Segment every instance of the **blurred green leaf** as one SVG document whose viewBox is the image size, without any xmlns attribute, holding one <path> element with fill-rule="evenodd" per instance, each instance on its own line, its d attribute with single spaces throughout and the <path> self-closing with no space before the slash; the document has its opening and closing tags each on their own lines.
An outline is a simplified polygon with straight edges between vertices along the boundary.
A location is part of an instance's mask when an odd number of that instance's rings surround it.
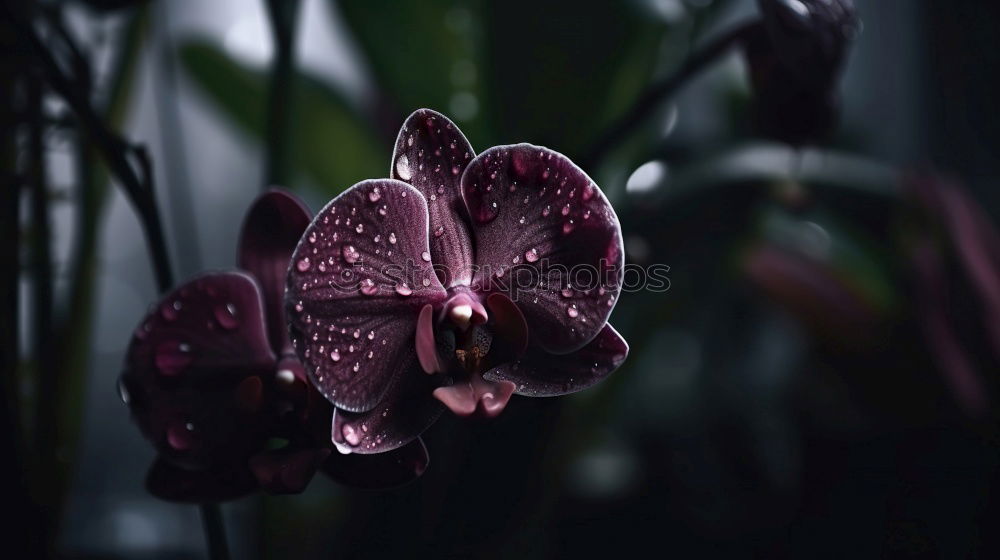
<svg viewBox="0 0 1000 560">
<path fill-rule="evenodd" d="M 330 197 L 339 193 L 360 180 L 386 176 L 388 168 L 389 149 L 378 141 L 370 124 L 334 89 L 312 76 L 299 74 L 293 89 L 292 144 L 292 163 L 296 170 L 308 176 Z M 192 40 L 180 46 L 180 60 L 185 71 L 215 103 L 240 129 L 259 141 L 264 136 L 267 81 L 265 72 L 248 68 L 228 57 L 218 46 L 202 40 Z"/>
<path fill-rule="evenodd" d="M 425 107 L 439 111 L 456 120 L 475 147 L 491 145 L 490 139 L 482 128 L 481 66 L 477 60 L 478 18 L 478 2 L 457 3 L 453 0 L 423 0 L 419 2 L 400 2 L 393 0 L 342 0 L 331 2 L 347 24 L 358 42 L 385 99 L 400 120 L 414 110 Z"/>
<path fill-rule="evenodd" d="M 508 0 L 485 3 L 483 13 L 485 89 L 493 121 L 501 142 L 526 141 L 551 146 L 572 156 L 578 154 L 590 144 L 612 119 L 623 112 L 650 80 L 667 24 L 662 20 L 640 11 L 638 2 L 593 1 L 568 3 L 539 2 L 535 0 Z"/>
</svg>

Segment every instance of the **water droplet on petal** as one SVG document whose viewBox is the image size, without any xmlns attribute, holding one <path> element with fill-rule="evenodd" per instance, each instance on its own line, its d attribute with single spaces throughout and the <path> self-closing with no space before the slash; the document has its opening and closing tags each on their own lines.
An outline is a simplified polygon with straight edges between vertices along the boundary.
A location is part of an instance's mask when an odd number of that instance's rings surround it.
<svg viewBox="0 0 1000 560">
<path fill-rule="evenodd" d="M 578 317 L 579 313 L 578 309 L 576 304 L 574 304 L 567 308 L 567 314 L 570 318 L 574 318 Z"/>
<path fill-rule="evenodd" d="M 549 216 L 551 212 L 551 206 L 547 205 L 546 205 L 542 212 L 542 216 L 545 217 Z"/>
<path fill-rule="evenodd" d="M 360 338 L 360 331 L 359 329 L 355 329 L 353 333 L 353 337 L 356 339 Z"/>
<path fill-rule="evenodd" d="M 127 405 L 131 402 L 131 396 L 123 380 L 119 377 L 118 383 L 118 387 L 119 395 L 123 403 Z"/>
<path fill-rule="evenodd" d="M 344 258 L 347 263 L 352 264 L 358 260 L 360 256 L 358 252 L 353 245 L 345 244 L 342 248 L 342 254 Z"/>
<path fill-rule="evenodd" d="M 166 341 L 157 346 L 154 362 L 161 374 L 169 376 L 177 375 L 189 366 L 193 360 L 190 345 L 181 342 L 173 341 Z"/>
<path fill-rule="evenodd" d="M 190 422 L 183 425 L 177 424 L 169 426 L 166 431 L 166 435 L 167 443 L 174 449 L 178 451 L 184 451 L 190 449 L 194 443 L 194 438 L 192 434 L 194 427 Z"/>
<path fill-rule="evenodd" d="M 444 230 L 443 226 L 438 226 L 434 231 L 433 233 L 435 237 L 440 237 L 444 234 Z"/>
<path fill-rule="evenodd" d="M 530 263 L 536 262 L 539 257 L 537 250 L 534 247 L 525 253 L 525 260 Z"/>
<path fill-rule="evenodd" d="M 407 156 L 404 154 L 399 157 L 396 163 L 396 169 L 397 173 L 401 179 L 405 180 L 409 180 L 411 177 L 411 171 L 409 163 Z"/>
<path fill-rule="evenodd" d="M 405 283 L 400 283 L 395 288 L 396 293 L 402 296 L 408 296 L 412 294 L 412 289 Z"/>
<path fill-rule="evenodd" d="M 239 322 L 235 305 L 231 303 L 217 306 L 214 311 L 215 318 L 221 327 L 231 330 L 238 326 Z"/>
<path fill-rule="evenodd" d="M 561 212 L 563 216 L 567 216 L 569 214 L 570 210 L 570 206 L 567 204 L 562 208 Z"/>
<path fill-rule="evenodd" d="M 375 336 L 375 334 L 374 330 L 369 331 L 369 332 L 367 336 L 368 340 L 373 340 Z"/>
<path fill-rule="evenodd" d="M 381 197 L 380 189 L 376 186 L 368 195 L 370 202 L 377 202 Z"/>
<path fill-rule="evenodd" d="M 421 258 L 426 262 L 430 262 L 431 258 L 430 253 L 427 251 L 423 251 L 421 254 Z"/>
<path fill-rule="evenodd" d="M 360 444 L 361 440 L 361 436 L 359 432 L 352 426 L 346 423 L 342 428 L 342 433 L 345 440 L 348 444 L 352 446 L 356 446 Z"/>
<path fill-rule="evenodd" d="M 360 282 L 360 290 L 363 295 L 369 296 L 373 296 L 377 294 L 378 289 L 373 280 L 368 277 Z"/>
<path fill-rule="evenodd" d="M 334 362 L 339 362 L 341 358 L 339 351 L 335 348 L 329 355 L 330 359 Z"/>
<path fill-rule="evenodd" d="M 305 272 L 309 270 L 311 266 L 310 260 L 308 257 L 304 257 L 297 262 L 297 269 L 301 272 Z"/>
<path fill-rule="evenodd" d="M 389 238 L 388 237 L 390 244 L 396 244 L 397 242 L 397 238 L 395 234 L 396 233 L 390 233 Z"/>
<path fill-rule="evenodd" d="M 356 226 L 355 230 L 358 234 L 363 233 L 364 229 L 364 225 L 361 223 L 360 223 Z"/>
</svg>

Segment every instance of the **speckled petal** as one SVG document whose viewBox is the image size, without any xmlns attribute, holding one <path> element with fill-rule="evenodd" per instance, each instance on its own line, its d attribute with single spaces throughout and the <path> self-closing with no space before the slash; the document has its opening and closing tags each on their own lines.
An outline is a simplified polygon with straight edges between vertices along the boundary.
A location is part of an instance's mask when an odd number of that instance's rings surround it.
<svg viewBox="0 0 1000 560">
<path fill-rule="evenodd" d="M 478 270 L 472 284 L 476 289 L 506 293 L 519 307 L 525 316 L 533 343 L 553 353 L 567 353 L 585 346 L 604 326 L 619 294 L 623 271 L 623 243 L 618 219 L 611 206 L 594 182 L 565 156 L 548 149 L 528 144 L 492 147 L 475 158 L 462 177 L 463 196 L 472 220 Z"/>
<path fill-rule="evenodd" d="M 433 262 L 446 268 L 448 274 L 443 279 L 444 286 L 468 285 L 471 280 L 472 247 L 467 218 L 461 196 L 460 181 L 461 175 L 475 155 L 471 146 L 459 128 L 445 116 L 428 109 L 420 109 L 410 115 L 404 123 L 397 138 L 391 168 L 391 177 L 407 182 L 419 190 L 428 201 L 429 219 L 430 249 Z"/>
<path fill-rule="evenodd" d="M 427 236 L 427 207 L 423 196 L 411 186 L 396 180 L 373 180 L 359 183 L 329 203 L 310 224 L 294 253 L 287 280 L 286 307 L 294 347 L 318 391 L 340 409 L 355 412 L 371 411 L 382 399 L 389 387 L 416 360 L 414 338 L 418 315 L 423 305 L 441 303 L 447 295 L 431 268 Z"/>
<path fill-rule="evenodd" d="M 609 323 L 595 338 L 582 349 L 567 355 L 555 355 L 549 354 L 538 348 L 530 348 L 521 360 L 495 368 L 484 375 L 487 380 L 507 380 L 516 384 L 516 394 L 535 397 L 556 396 L 572 393 L 591 387 L 605 378 L 622 364 L 627 356 L 629 348 L 624 340 Z"/>
<path fill-rule="evenodd" d="M 247 407 L 249 397 L 253 398 L 252 382 L 242 385 L 246 380 L 262 375 L 273 375 L 275 360 L 265 334 L 261 297 L 256 283 L 244 273 L 233 272 L 205 275 L 180 286 L 155 305 L 136 330 L 127 353 L 120 389 L 139 427 L 165 457 L 177 465 L 204 468 L 242 455 L 258 443 L 262 420 L 254 407 Z"/>
<path fill-rule="evenodd" d="M 249 210 L 242 226 L 238 252 L 238 266 L 250 272 L 260 284 L 264 299 L 269 338 L 275 353 L 280 355 L 291 351 L 283 309 L 284 284 L 289 261 L 293 250 L 310 222 L 311 214 L 302 202 L 284 191 L 271 190 L 258 197 Z"/>
<path fill-rule="evenodd" d="M 332 440 L 341 453 L 355 453 L 366 454 L 381 453 L 402 447 L 415 439 L 437 419 L 444 408 L 431 396 L 437 382 L 435 377 L 424 373 L 413 355 L 400 376 L 395 379 L 381 402 L 372 410 L 361 413 L 353 413 L 338 409 L 335 413 L 331 432 Z"/>
<path fill-rule="evenodd" d="M 348 455 L 334 454 L 323 464 L 322 471 L 341 484 L 362 489 L 386 489 L 393 488 L 409 483 L 421 476 L 429 464 L 429 458 L 426 448 L 421 439 L 417 438 L 404 446 L 388 452 L 375 455 L 352 454 Z"/>
</svg>

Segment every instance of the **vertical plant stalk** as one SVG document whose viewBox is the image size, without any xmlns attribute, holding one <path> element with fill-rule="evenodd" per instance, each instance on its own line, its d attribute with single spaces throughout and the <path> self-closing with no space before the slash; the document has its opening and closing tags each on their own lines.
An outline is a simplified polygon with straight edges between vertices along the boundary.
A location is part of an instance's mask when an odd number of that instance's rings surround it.
<svg viewBox="0 0 1000 560">
<path fill-rule="evenodd" d="M 266 120 L 266 153 L 263 188 L 266 189 L 273 185 L 287 185 L 290 179 L 289 149 L 293 94 L 291 90 L 295 80 L 294 53 L 294 39 L 300 2 L 296 0 L 266 0 L 267 7 L 274 46 L 274 58 L 271 67 Z"/>
<path fill-rule="evenodd" d="M 164 293 L 173 285 L 174 280 L 154 192 L 151 164 L 147 154 L 142 147 L 130 145 L 107 127 L 85 97 L 81 97 L 74 81 L 64 73 L 52 54 L 36 33 L 31 22 L 20 18 L 10 9 L 4 8 L 1 13 L 13 23 L 13 29 L 30 50 L 43 70 L 47 82 L 66 102 L 77 116 L 83 131 L 87 133 L 138 212 L 147 240 L 153 262 L 158 291 Z M 228 553 L 220 508 L 215 504 L 205 504 L 200 507 L 212 560 L 228 560 Z"/>
<path fill-rule="evenodd" d="M 213 560 L 229 560 L 230 556 L 220 507 L 216 504 L 203 504 L 199 505 L 203 528 L 206 538 L 209 556 Z"/>
<path fill-rule="evenodd" d="M 645 122 L 652 112 L 662 105 L 663 101 L 673 95 L 692 78 L 750 35 L 762 23 L 756 19 L 739 25 L 716 38 L 690 56 L 684 64 L 674 73 L 648 87 L 627 112 L 610 125 L 580 160 L 581 167 L 591 171 L 602 163 L 612 150 L 638 126 Z"/>
<path fill-rule="evenodd" d="M 36 454 L 35 468 L 39 473 L 34 489 L 39 502 L 48 506 L 56 503 L 55 487 L 44 482 L 56 479 L 59 467 L 57 410 L 54 396 L 58 389 L 57 362 L 52 344 L 53 326 L 53 285 L 51 243 L 51 227 L 49 217 L 49 196 L 47 183 L 44 135 L 45 125 L 43 111 L 44 89 L 40 80 L 34 76 L 28 76 L 26 89 L 28 104 L 26 115 L 28 166 L 27 179 L 30 186 L 31 247 L 32 307 L 32 360 L 37 381 L 33 424 L 34 446 Z M 47 555 L 51 556 L 57 522 L 54 516 L 46 516 L 41 527 L 42 542 L 46 543 Z"/>
</svg>

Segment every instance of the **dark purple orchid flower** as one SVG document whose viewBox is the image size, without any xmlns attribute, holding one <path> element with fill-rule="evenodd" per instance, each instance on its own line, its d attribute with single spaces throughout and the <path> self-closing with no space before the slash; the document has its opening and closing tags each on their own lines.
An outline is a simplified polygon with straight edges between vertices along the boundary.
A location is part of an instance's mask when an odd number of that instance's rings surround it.
<svg viewBox="0 0 1000 560">
<path fill-rule="evenodd" d="M 282 303 L 283 284 L 292 250 L 311 219 L 308 211 L 295 198 L 278 190 L 261 195 L 251 208 L 243 226 L 239 250 L 239 271 L 205 274 L 178 287 L 156 304 L 134 333 L 120 381 L 121 392 L 141 430 L 154 443 L 160 456 L 148 474 L 147 485 L 156 496 L 175 501 L 210 502 L 238 498 L 259 488 L 272 493 L 296 493 L 302 491 L 318 468 L 341 482 L 364 487 L 395 486 L 419 476 L 427 465 L 427 454 L 419 439 L 390 456 L 375 458 L 331 456 L 329 428 L 334 408 L 313 389 L 288 339 Z"/>
<path fill-rule="evenodd" d="M 623 246 L 618 218 L 597 185 L 564 155 L 528 143 L 494 147 L 477 156 L 460 130 L 444 116 L 424 108 L 410 115 L 398 136 L 389 179 L 361 181 L 333 200 L 317 215 L 296 248 L 288 276 L 286 303 L 295 348 L 319 391 L 337 408 L 331 436 L 342 452 L 381 453 L 407 444 L 434 422 L 445 406 L 458 415 L 497 416 L 513 394 L 551 396 L 576 392 L 602 380 L 624 361 L 629 346 L 607 322 L 621 288 Z"/>
<path fill-rule="evenodd" d="M 835 124 L 839 104 L 836 86 L 850 41 L 861 27 L 851 0 L 758 0 L 765 24 L 748 38 L 745 47 L 751 81 L 755 94 L 753 111 L 758 126 L 764 134 L 795 145 L 821 139 Z"/>
</svg>

